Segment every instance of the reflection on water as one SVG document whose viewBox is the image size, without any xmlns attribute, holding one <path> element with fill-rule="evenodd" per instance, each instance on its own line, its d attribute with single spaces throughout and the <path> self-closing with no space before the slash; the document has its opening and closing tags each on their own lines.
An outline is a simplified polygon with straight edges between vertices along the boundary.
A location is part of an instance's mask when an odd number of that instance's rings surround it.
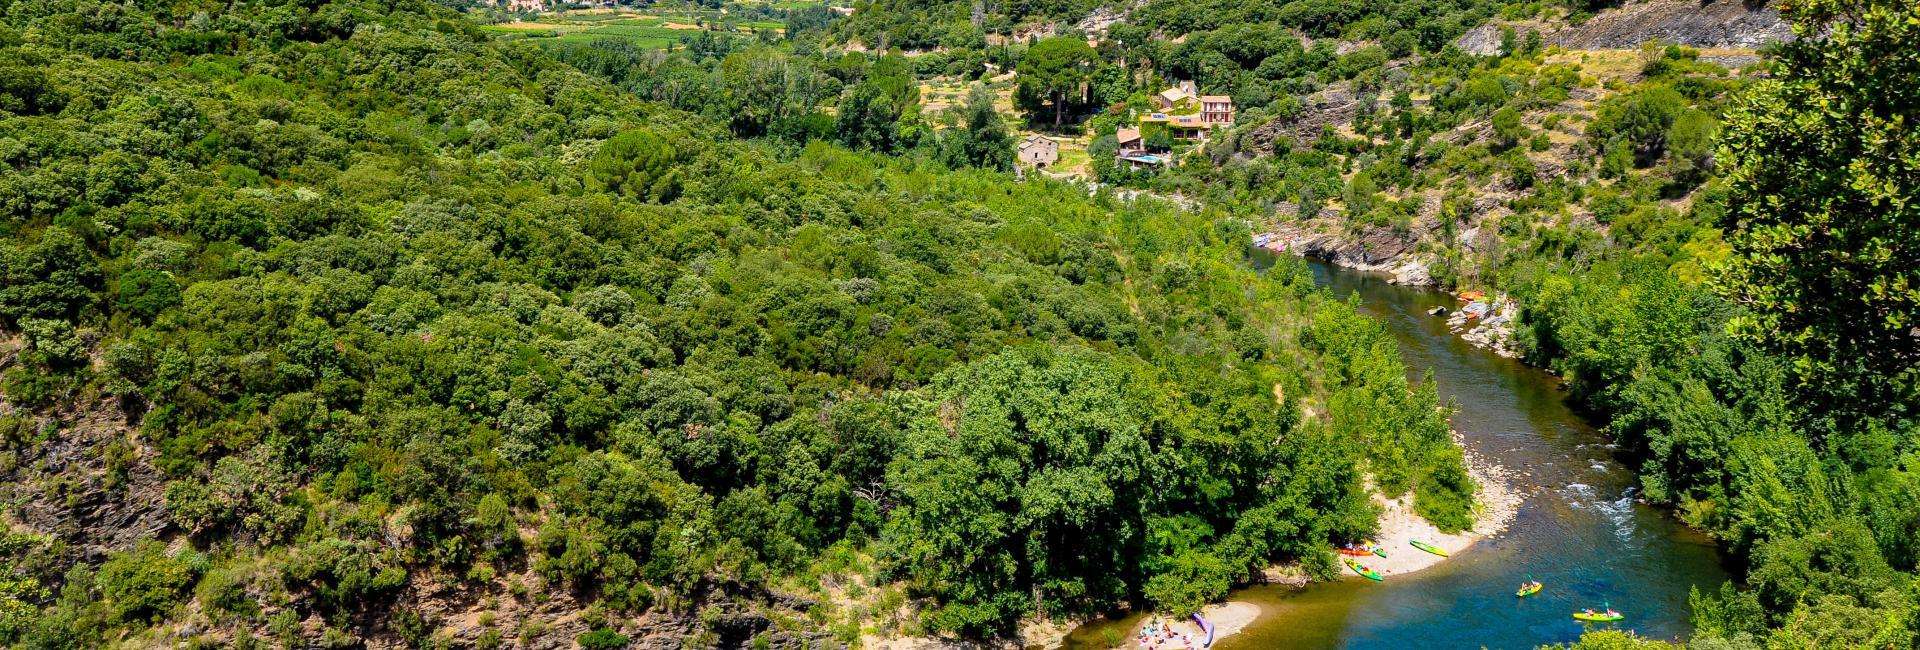
<svg viewBox="0 0 1920 650">
<path fill-rule="evenodd" d="M 1230 598 L 1260 604 L 1264 614 L 1250 628 L 1217 644 L 1217 648 L 1529 648 L 1540 644 L 1574 640 L 1587 626 L 1571 619 L 1571 612 L 1608 603 L 1629 617 L 1617 626 L 1654 638 L 1678 638 L 1690 633 L 1688 593 L 1695 586 L 1711 591 L 1728 578 L 1712 542 L 1658 510 L 1638 502 L 1632 474 L 1610 458 L 1611 444 L 1569 410 L 1553 376 L 1469 345 L 1447 332 L 1444 319 L 1424 313 L 1435 305 L 1457 306 L 1452 297 L 1439 292 L 1389 285 L 1383 278 L 1313 264 L 1315 281 L 1341 296 L 1359 293 L 1365 310 L 1393 330 L 1413 375 L 1431 374 L 1443 399 L 1454 405 L 1453 425 L 1477 454 L 1506 468 L 1525 500 L 1508 530 L 1429 570 L 1376 583 L 1350 579 L 1298 588 L 1263 586 L 1236 591 Z M 1070 648 L 1104 647 L 1135 626 L 1136 618 L 1085 625 L 1067 640 Z M 1530 575 L 1547 584 L 1542 594 L 1516 599 L 1512 591 Z"/>
</svg>

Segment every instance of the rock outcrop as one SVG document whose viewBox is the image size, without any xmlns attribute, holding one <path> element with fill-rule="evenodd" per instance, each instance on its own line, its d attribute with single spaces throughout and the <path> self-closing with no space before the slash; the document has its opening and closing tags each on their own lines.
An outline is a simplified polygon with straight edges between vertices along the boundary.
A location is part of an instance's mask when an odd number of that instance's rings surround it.
<svg viewBox="0 0 1920 650">
<path fill-rule="evenodd" d="M 1501 53 L 1501 29 L 1496 23 L 1486 23 L 1465 32 L 1454 41 L 1454 45 L 1466 53 L 1478 56 L 1493 56 Z"/>
<path fill-rule="evenodd" d="M 1351 122 L 1362 106 L 1361 101 L 1345 83 L 1329 87 L 1306 98 L 1306 105 L 1299 115 L 1291 118 L 1277 118 L 1250 129 L 1242 140 L 1253 150 L 1263 153 L 1272 153 L 1276 142 L 1283 138 L 1295 143 L 1310 144 L 1319 138 L 1323 127 L 1337 127 Z"/>
<path fill-rule="evenodd" d="M 1547 36 L 1547 43 L 1573 49 L 1630 49 L 1654 41 L 1706 48 L 1729 48 L 1752 49 L 1793 38 L 1791 27 L 1769 3 L 1738 0 L 1649 0 L 1642 2 L 1632 2 L 1605 10 L 1578 26 L 1565 28 Z"/>
<path fill-rule="evenodd" d="M 1491 300 L 1475 299 L 1450 314 L 1447 318 L 1449 329 L 1469 343 L 1489 350 L 1500 356 L 1508 358 L 1519 358 L 1519 352 L 1512 332 L 1520 313 L 1516 302 L 1504 295 Z"/>
<path fill-rule="evenodd" d="M 40 441 L 26 440 L 4 446 L 5 470 L 0 472 L 0 495 L 9 505 L 9 523 L 20 529 L 54 537 L 75 553 L 74 560 L 101 561 L 108 553 L 125 550 L 144 540 L 160 538 L 170 527 L 164 510 L 164 477 L 151 461 L 157 452 L 141 443 L 122 410 L 109 399 L 81 400 L 77 405 L 53 415 L 35 416 L 0 400 L 0 415 L 44 433 Z"/>
<path fill-rule="evenodd" d="M 1425 286 L 1433 283 L 1425 263 L 1413 255 L 1416 239 L 1411 235 L 1384 228 L 1368 228 L 1356 236 L 1342 236 L 1294 224 L 1282 224 L 1266 232 L 1255 236 L 1254 244 L 1278 253 L 1287 253 L 1326 261 L 1335 265 L 1356 270 L 1389 273 L 1396 284 Z"/>
</svg>

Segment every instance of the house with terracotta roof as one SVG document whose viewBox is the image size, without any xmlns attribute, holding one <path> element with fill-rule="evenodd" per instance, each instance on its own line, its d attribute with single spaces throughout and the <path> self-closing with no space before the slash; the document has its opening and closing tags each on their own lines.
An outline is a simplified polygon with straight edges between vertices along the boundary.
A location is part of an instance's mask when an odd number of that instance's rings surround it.
<svg viewBox="0 0 1920 650">
<path fill-rule="evenodd" d="M 1115 156 L 1116 161 L 1134 169 L 1163 166 L 1169 163 L 1169 157 L 1163 154 L 1157 154 L 1149 151 L 1140 129 L 1132 128 L 1118 128 L 1115 134 L 1117 145 Z"/>
<path fill-rule="evenodd" d="M 1116 130 L 1117 154 L 1123 157 L 1127 155 L 1145 153 L 1144 140 L 1140 130 L 1136 128 L 1120 128 Z"/>
</svg>

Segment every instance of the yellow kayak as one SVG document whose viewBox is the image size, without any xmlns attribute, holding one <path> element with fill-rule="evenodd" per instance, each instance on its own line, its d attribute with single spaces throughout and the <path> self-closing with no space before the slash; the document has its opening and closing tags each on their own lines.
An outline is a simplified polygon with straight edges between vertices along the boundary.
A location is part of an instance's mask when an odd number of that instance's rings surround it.
<svg viewBox="0 0 1920 650">
<path fill-rule="evenodd" d="M 1515 595 L 1522 598 L 1539 593 L 1545 587 L 1542 583 L 1535 581 L 1523 585 L 1516 591 Z"/>
<path fill-rule="evenodd" d="M 1345 565 L 1359 575 L 1367 579 L 1378 582 L 1383 581 L 1383 577 L 1380 573 L 1361 564 L 1349 558 L 1343 558 Z"/>
</svg>

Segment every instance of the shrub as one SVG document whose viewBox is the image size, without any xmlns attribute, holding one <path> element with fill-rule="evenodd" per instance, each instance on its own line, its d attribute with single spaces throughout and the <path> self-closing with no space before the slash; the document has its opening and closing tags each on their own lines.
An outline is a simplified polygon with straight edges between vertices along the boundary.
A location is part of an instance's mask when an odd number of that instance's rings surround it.
<svg viewBox="0 0 1920 650">
<path fill-rule="evenodd" d="M 102 564 L 98 573 L 97 582 L 104 601 L 114 616 L 124 621 L 145 621 L 163 613 L 178 603 L 194 579 L 194 571 L 180 556 L 167 554 L 163 545 L 155 540 L 139 544 L 135 549 L 115 555 Z"/>
</svg>

